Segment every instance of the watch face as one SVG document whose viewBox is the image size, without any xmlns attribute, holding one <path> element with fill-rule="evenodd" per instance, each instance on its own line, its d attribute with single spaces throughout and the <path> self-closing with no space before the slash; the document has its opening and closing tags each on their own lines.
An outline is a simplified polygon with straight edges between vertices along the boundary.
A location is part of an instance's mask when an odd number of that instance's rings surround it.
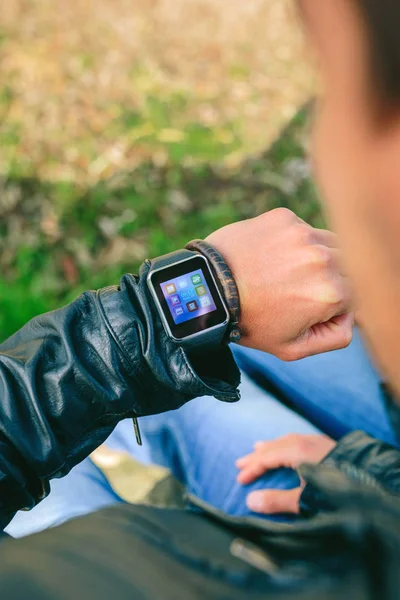
<svg viewBox="0 0 400 600">
<path fill-rule="evenodd" d="M 228 316 L 211 273 L 206 259 L 199 255 L 189 259 L 151 273 L 150 279 L 160 307 L 173 337 L 180 340 L 226 322 Z"/>
</svg>

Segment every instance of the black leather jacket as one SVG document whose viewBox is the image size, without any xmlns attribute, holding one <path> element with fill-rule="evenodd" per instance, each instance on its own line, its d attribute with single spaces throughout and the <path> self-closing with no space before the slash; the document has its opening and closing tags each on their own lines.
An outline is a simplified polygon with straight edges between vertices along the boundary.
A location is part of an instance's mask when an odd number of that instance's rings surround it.
<svg viewBox="0 0 400 600">
<path fill-rule="evenodd" d="M 149 294 L 146 283 L 149 266 L 147 261 L 142 267 L 139 277 L 125 275 L 118 286 L 85 293 L 69 306 L 34 319 L 0 346 L 0 528 L 4 528 L 17 510 L 31 508 L 49 493 L 49 479 L 64 475 L 106 439 L 119 421 L 126 418 L 163 412 L 177 408 L 194 397 L 212 395 L 221 400 L 231 402 L 239 399 L 240 375 L 228 347 L 223 347 L 212 357 L 209 352 L 205 359 L 190 357 L 167 337 Z"/>
<path fill-rule="evenodd" d="M 167 337 L 148 292 L 145 279 L 150 265 L 147 261 L 142 267 L 139 277 L 125 275 L 118 286 L 86 293 L 71 304 L 57 311 L 35 318 L 0 347 L 0 525 L 4 528 L 17 510 L 32 507 L 49 493 L 49 479 L 62 476 L 105 440 L 121 419 L 171 410 L 198 396 L 212 395 L 222 401 L 238 401 L 239 372 L 228 347 L 222 347 L 214 356 L 209 353 L 203 358 L 189 356 Z M 302 474 L 308 483 L 302 495 L 301 506 L 304 515 L 332 514 L 340 503 L 355 507 L 351 497 L 356 485 L 357 495 L 371 502 L 379 513 L 379 503 L 398 503 L 400 488 L 400 452 L 386 444 L 376 441 L 362 432 L 353 432 L 341 440 L 322 465 L 305 468 Z"/>
</svg>

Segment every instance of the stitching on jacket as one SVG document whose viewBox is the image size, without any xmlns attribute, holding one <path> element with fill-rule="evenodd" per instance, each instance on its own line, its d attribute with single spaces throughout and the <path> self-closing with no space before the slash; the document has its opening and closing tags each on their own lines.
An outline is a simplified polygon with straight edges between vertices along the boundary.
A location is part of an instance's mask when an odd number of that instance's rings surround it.
<svg viewBox="0 0 400 600">
<path fill-rule="evenodd" d="M 98 290 L 95 297 L 96 301 L 95 303 L 102 318 L 105 323 L 108 330 L 114 342 L 122 355 L 123 359 L 127 363 L 126 367 L 128 372 L 131 376 L 136 376 L 135 370 L 136 366 L 134 362 L 130 360 L 130 358 L 121 341 L 114 330 L 108 318 L 99 293 L 103 290 Z M 135 323 L 133 323 L 131 328 L 135 328 Z M 139 360 L 137 364 L 141 364 Z M 116 293 L 119 293 L 116 289 Z"/>
</svg>

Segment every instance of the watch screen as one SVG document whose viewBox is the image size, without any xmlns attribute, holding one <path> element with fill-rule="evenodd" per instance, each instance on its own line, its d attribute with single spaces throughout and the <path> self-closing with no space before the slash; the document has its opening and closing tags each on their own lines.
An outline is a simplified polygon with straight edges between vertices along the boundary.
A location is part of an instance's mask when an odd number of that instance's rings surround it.
<svg viewBox="0 0 400 600">
<path fill-rule="evenodd" d="M 223 323 L 227 320 L 228 316 L 206 260 L 199 255 L 166 268 L 151 273 L 151 282 L 160 306 L 173 336 L 178 339 L 186 337 Z"/>
<path fill-rule="evenodd" d="M 161 284 L 162 290 L 175 324 L 179 324 L 189 320 L 216 310 L 216 306 L 207 283 L 202 269 L 198 269 L 165 282 Z"/>
</svg>

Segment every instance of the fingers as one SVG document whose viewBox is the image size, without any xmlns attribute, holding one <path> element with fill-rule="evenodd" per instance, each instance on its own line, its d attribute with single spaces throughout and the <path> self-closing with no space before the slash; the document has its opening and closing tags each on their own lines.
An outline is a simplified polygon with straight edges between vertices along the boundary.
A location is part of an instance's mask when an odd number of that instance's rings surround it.
<svg viewBox="0 0 400 600">
<path fill-rule="evenodd" d="M 337 235 L 331 231 L 320 229 L 313 229 L 314 249 L 316 245 L 319 251 L 316 255 L 327 270 L 331 276 L 330 283 L 336 284 L 337 290 L 343 298 L 342 302 L 344 306 L 342 312 L 349 308 L 350 296 L 350 292 L 348 283 L 346 279 L 346 273 L 342 261 L 342 255 L 338 248 L 338 244 Z"/>
<path fill-rule="evenodd" d="M 351 292 L 348 279 L 345 275 L 341 260 L 340 252 L 336 248 L 320 243 L 313 243 L 304 248 L 301 255 L 308 269 L 308 277 L 305 281 L 315 303 L 319 305 L 322 312 L 320 321 L 326 321 L 332 316 L 349 311 L 351 300 Z M 323 232 L 329 235 L 330 232 Z"/>
<path fill-rule="evenodd" d="M 297 514 L 299 513 L 299 504 L 302 488 L 299 487 L 291 490 L 263 490 L 255 491 L 249 494 L 246 501 L 248 508 L 254 512 L 265 514 L 290 513 Z"/>
<path fill-rule="evenodd" d="M 335 442 L 327 436 L 319 434 L 307 435 L 292 433 L 271 441 L 259 442 L 255 443 L 253 452 L 237 460 L 236 465 L 240 471 L 237 478 L 238 482 L 244 485 L 250 483 L 261 476 L 267 471 L 282 467 L 295 469 L 302 462 L 318 462 L 328 454 L 335 446 Z"/>
<path fill-rule="evenodd" d="M 256 452 L 252 453 L 240 459 L 236 463 L 236 465 L 240 470 L 236 480 L 243 485 L 247 485 L 262 476 L 268 470 L 280 467 L 283 459 L 282 454 L 271 446 L 270 451 Z"/>
<path fill-rule="evenodd" d="M 317 324 L 310 329 L 307 336 L 305 336 L 296 343 L 292 349 L 295 360 L 308 356 L 340 349 L 347 347 L 351 342 L 353 337 L 354 317 L 354 313 L 347 313 L 332 318 L 326 322 Z"/>
<path fill-rule="evenodd" d="M 334 249 L 338 249 L 337 235 L 330 231 L 322 229 L 313 229 L 314 235 L 316 242 L 329 248 Z"/>
<path fill-rule="evenodd" d="M 262 476 L 265 472 L 283 467 L 290 468 L 295 468 L 300 461 L 306 458 L 306 445 L 307 437 L 295 434 L 290 434 L 272 441 L 262 442 L 257 442 L 254 446 L 254 451 L 236 462 L 236 466 L 241 470 L 237 477 L 237 481 L 243 485 L 247 485 Z"/>
<path fill-rule="evenodd" d="M 296 462 L 298 447 L 294 436 L 286 436 L 270 442 L 262 442 L 256 443 L 254 452 L 238 460 L 235 465 L 240 469 L 237 480 L 241 485 L 246 485 L 254 481 L 260 477 L 267 471 L 283 467 L 290 467 Z"/>
<path fill-rule="evenodd" d="M 237 465 L 241 470 L 237 476 L 237 482 L 243 485 L 247 485 L 262 476 L 268 469 L 264 466 L 264 462 L 262 457 L 257 457 L 246 465 L 240 466 L 239 462 L 238 460 Z"/>
<path fill-rule="evenodd" d="M 338 273 L 341 277 L 345 278 L 347 277 L 342 261 L 342 255 L 340 251 L 335 247 L 330 247 L 326 245 L 324 247 L 328 249 L 330 258 L 330 268 L 333 273 Z"/>
<path fill-rule="evenodd" d="M 327 436 L 319 434 L 305 435 L 292 433 L 272 441 L 260 442 L 255 443 L 253 452 L 238 460 L 236 464 L 241 471 L 238 476 L 238 482 L 245 485 L 260 477 L 266 471 L 282 467 L 288 467 L 294 469 L 302 462 L 317 463 L 328 455 L 337 443 Z M 291 490 L 260 490 L 250 493 L 247 498 L 247 506 L 254 512 L 267 514 L 284 513 L 298 513 L 300 496 L 303 488 L 299 487 Z"/>
<path fill-rule="evenodd" d="M 351 311 L 352 307 L 352 301 L 350 288 L 347 280 L 342 277 L 337 271 L 327 271 L 316 281 L 314 289 L 314 301 L 319 305 L 319 322 L 325 322 L 334 317 Z"/>
</svg>

